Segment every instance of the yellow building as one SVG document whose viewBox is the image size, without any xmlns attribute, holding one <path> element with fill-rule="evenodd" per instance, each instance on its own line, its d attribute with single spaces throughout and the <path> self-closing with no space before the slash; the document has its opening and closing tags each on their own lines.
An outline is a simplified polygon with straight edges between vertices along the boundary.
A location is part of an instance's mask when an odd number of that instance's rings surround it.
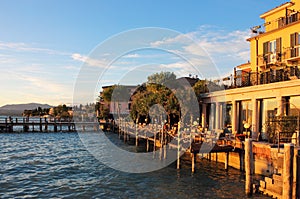
<svg viewBox="0 0 300 199">
<path fill-rule="evenodd" d="M 254 74 L 251 80 L 253 85 L 280 81 L 288 79 L 291 76 L 298 76 L 298 63 L 300 60 L 299 52 L 300 42 L 300 1 L 292 0 L 291 1 L 283 4 L 260 15 L 260 16 L 264 21 L 263 25 L 259 25 L 252 28 L 253 36 L 249 39 L 251 50 L 251 64 L 248 66 L 251 68 L 251 72 L 258 74 L 256 79 Z M 287 76 L 283 72 L 292 73 Z"/>
<path fill-rule="evenodd" d="M 218 130 L 222 129 L 227 125 L 231 125 L 233 133 L 243 133 L 245 130 L 245 126 L 250 126 L 251 133 L 256 139 L 259 135 L 263 135 L 267 139 L 267 123 L 273 116 L 282 116 L 297 115 L 299 123 L 300 107 L 300 43 L 300 0 L 292 0 L 264 13 L 260 16 L 264 21 L 264 24 L 252 27 L 252 37 L 246 40 L 250 42 L 251 56 L 250 62 L 241 65 L 236 67 L 234 77 L 234 87 L 223 91 L 212 92 L 203 95 L 202 118 L 202 125 L 207 127 L 212 130 Z M 295 131 L 299 131 L 299 124 Z"/>
</svg>

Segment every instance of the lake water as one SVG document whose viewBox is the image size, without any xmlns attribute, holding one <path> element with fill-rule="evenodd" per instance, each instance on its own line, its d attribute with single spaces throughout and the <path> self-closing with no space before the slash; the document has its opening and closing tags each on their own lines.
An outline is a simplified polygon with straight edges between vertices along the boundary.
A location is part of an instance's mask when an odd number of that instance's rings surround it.
<svg viewBox="0 0 300 199">
<path fill-rule="evenodd" d="M 0 138 L 0 198 L 115 198 L 222 198 L 247 198 L 244 193 L 244 175 L 240 171 L 230 168 L 227 173 L 224 169 L 224 165 L 220 163 L 210 162 L 203 160 L 196 165 L 196 173 L 192 175 L 190 164 L 183 162 L 181 170 L 177 171 L 175 164 L 169 166 L 158 171 L 142 174 L 136 174 L 126 173 L 114 170 L 104 165 L 92 156 L 86 149 L 82 143 L 77 133 L 1 133 Z M 107 134 L 112 139 L 116 139 L 115 143 L 131 150 L 134 146 L 125 145 L 118 139 L 116 134 Z M 267 198 L 266 196 L 256 195 L 252 198 Z"/>
</svg>

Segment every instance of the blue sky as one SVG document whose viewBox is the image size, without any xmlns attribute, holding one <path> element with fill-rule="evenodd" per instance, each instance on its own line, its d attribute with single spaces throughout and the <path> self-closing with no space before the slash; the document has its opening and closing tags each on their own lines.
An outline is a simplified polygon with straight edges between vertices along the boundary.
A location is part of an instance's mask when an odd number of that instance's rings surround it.
<svg viewBox="0 0 300 199">
<path fill-rule="evenodd" d="M 242 1 L 232 0 L 226 1 L 222 0 L 206 1 L 161 1 L 157 0 L 149 1 L 126 0 L 122 1 L 111 0 L 103 1 L 48 1 L 28 0 L 24 1 L 8 0 L 1 0 L 0 5 L 0 87 L 1 94 L 0 106 L 7 104 L 37 102 L 55 105 L 63 103 L 72 104 L 73 88 L 83 62 L 87 62 L 88 56 L 95 47 L 114 35 L 131 29 L 147 27 L 158 27 L 172 29 L 189 36 L 202 46 L 219 69 L 221 75 L 227 75 L 231 72 L 233 67 L 249 60 L 249 44 L 244 40 L 250 36 L 249 27 L 264 23 L 258 16 L 268 10 L 285 2 L 281 0 L 250 0 Z M 131 64 L 140 65 L 150 61 L 145 59 L 145 53 L 149 57 L 153 52 L 133 52 L 122 58 L 115 68 L 120 69 Z M 118 83 L 119 76 L 109 76 L 102 84 Z M 189 70 L 182 70 L 180 74 L 184 76 L 188 76 Z M 168 66 L 178 66 L 178 62 L 171 63 L 169 59 Z"/>
</svg>

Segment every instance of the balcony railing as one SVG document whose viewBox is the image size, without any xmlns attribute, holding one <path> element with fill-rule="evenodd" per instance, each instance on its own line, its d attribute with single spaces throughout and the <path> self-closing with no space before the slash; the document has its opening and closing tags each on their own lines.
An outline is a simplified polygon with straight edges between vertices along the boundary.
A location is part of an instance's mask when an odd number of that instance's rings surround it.
<svg viewBox="0 0 300 199">
<path fill-rule="evenodd" d="M 287 67 L 273 67 L 268 69 L 264 72 L 258 72 L 260 73 L 252 72 L 237 71 L 235 77 L 233 77 L 233 84 L 231 85 L 226 85 L 225 88 L 228 89 L 244 87 L 273 83 L 278 82 L 287 81 L 296 79 L 300 79 L 300 66 L 291 66 Z"/>
<path fill-rule="evenodd" d="M 268 65 L 273 64 L 280 63 L 282 59 L 282 53 L 274 52 L 276 53 L 269 53 L 262 55 L 258 55 L 258 61 L 257 65 L 260 67 L 268 67 Z"/>
<path fill-rule="evenodd" d="M 300 60 L 300 45 L 296 45 L 298 46 L 290 47 L 285 49 L 285 59 L 288 61 L 295 61 Z"/>
<path fill-rule="evenodd" d="M 285 26 L 291 24 L 295 22 L 300 21 L 300 13 L 298 12 L 293 12 L 295 13 L 291 13 L 287 16 L 281 17 L 275 20 L 268 22 L 267 22 L 262 25 L 256 26 L 252 28 L 251 29 L 253 33 L 255 33 L 259 34 L 273 30 L 284 27 Z"/>
</svg>

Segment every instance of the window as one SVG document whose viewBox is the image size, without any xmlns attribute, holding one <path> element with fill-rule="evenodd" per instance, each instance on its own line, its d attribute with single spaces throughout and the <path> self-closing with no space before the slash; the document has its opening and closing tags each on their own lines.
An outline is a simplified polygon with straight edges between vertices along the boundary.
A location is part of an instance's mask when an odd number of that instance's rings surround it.
<svg viewBox="0 0 300 199">
<path fill-rule="evenodd" d="M 292 23 L 298 21 L 298 13 L 295 13 L 291 14 L 288 18 L 288 23 Z"/>
<path fill-rule="evenodd" d="M 263 53 L 264 61 L 267 63 L 275 63 L 277 61 L 281 61 L 281 38 L 277 38 L 277 39 L 263 43 Z"/>
<path fill-rule="evenodd" d="M 261 127 L 260 131 L 261 131 L 263 139 L 266 139 L 267 137 L 266 133 L 267 129 L 267 121 L 271 118 L 276 115 L 276 111 L 278 107 L 277 108 L 277 103 L 276 98 L 271 98 L 269 99 L 263 99 L 260 103 L 260 122 L 259 126 Z"/>
<path fill-rule="evenodd" d="M 290 47 L 291 45 L 290 53 L 290 57 L 298 57 L 299 55 L 299 48 L 300 40 L 299 33 L 297 32 L 290 35 Z"/>
</svg>

